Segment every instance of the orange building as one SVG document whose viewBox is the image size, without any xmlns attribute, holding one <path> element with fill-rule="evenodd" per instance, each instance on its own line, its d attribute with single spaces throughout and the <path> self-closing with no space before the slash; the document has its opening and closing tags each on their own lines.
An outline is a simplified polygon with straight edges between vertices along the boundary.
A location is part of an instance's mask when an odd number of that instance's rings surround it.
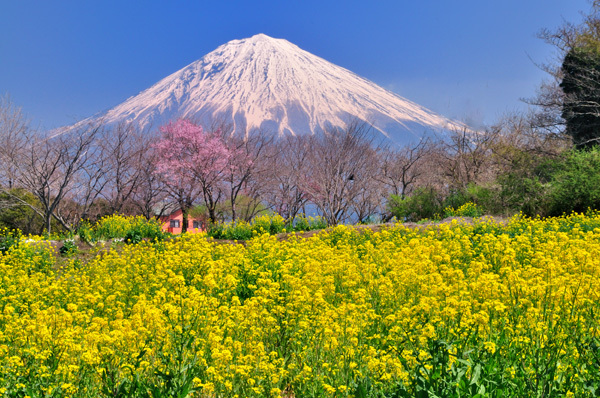
<svg viewBox="0 0 600 398">
<path fill-rule="evenodd" d="M 179 209 L 174 211 L 169 214 L 161 216 L 160 220 L 162 223 L 162 230 L 168 232 L 175 234 L 179 234 L 182 232 L 183 222 L 183 215 L 181 209 Z M 206 227 L 203 221 L 199 219 L 194 218 L 188 215 L 188 224 L 187 233 L 196 233 L 205 231 Z"/>
</svg>

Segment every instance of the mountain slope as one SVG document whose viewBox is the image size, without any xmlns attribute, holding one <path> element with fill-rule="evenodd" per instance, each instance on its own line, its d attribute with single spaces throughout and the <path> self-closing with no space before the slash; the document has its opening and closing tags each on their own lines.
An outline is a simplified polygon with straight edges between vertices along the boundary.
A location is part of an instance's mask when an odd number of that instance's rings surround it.
<svg viewBox="0 0 600 398">
<path fill-rule="evenodd" d="M 432 131 L 440 131 L 454 126 L 453 122 L 391 92 L 345 69 L 301 49 L 288 41 L 259 34 L 250 38 L 226 43 L 197 61 L 165 78 L 146 90 L 100 115 L 108 125 L 126 121 L 135 121 L 141 128 L 158 126 L 179 117 L 194 118 L 204 123 L 217 120 L 231 121 L 237 133 L 260 128 L 282 133 L 302 134 L 320 131 L 329 126 L 342 126 L 353 118 L 358 118 L 369 123 L 394 141 L 406 141 Z"/>
</svg>

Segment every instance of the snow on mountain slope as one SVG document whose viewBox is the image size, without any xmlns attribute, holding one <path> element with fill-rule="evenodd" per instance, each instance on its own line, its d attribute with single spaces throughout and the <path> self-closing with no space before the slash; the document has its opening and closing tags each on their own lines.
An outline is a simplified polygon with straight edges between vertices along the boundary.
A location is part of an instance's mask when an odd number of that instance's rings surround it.
<svg viewBox="0 0 600 398">
<path fill-rule="evenodd" d="M 197 61 L 163 79 L 151 87 L 95 118 L 102 117 L 107 125 L 133 120 L 143 128 L 158 126 L 179 117 L 192 117 L 205 123 L 216 120 L 227 120 L 232 122 L 237 133 L 260 128 L 284 134 L 301 134 L 318 132 L 329 126 L 342 126 L 353 118 L 358 118 L 371 124 L 389 138 L 397 142 L 407 141 L 433 131 L 443 131 L 457 124 L 391 92 L 345 69 L 301 49 L 288 41 L 259 34 L 250 38 L 228 42 Z"/>
</svg>

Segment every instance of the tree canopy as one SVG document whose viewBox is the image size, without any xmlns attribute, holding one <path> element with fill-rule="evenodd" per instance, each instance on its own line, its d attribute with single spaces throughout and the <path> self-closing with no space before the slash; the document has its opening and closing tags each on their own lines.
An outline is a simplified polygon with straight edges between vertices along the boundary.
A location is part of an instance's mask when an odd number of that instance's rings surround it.
<svg viewBox="0 0 600 398">
<path fill-rule="evenodd" d="M 576 147 L 580 148 L 593 146 L 600 142 L 600 1 L 594 1 L 589 13 L 585 15 L 583 21 L 579 24 L 566 23 L 554 30 L 543 30 L 540 36 L 558 50 L 559 65 L 543 67 L 555 78 L 555 84 L 549 83 L 544 84 L 537 98 L 532 102 L 536 105 L 541 105 L 547 113 L 541 119 L 549 125 L 554 125 L 557 120 L 562 124 L 564 133 L 572 138 Z M 546 117 L 554 112 L 555 117 Z"/>
<path fill-rule="evenodd" d="M 597 144 L 600 137 L 600 54 L 595 48 L 575 47 L 566 54 L 562 66 L 563 78 L 560 87 L 564 94 L 562 116 L 566 123 L 565 133 L 572 137 L 575 145 L 579 147 L 585 147 Z"/>
</svg>

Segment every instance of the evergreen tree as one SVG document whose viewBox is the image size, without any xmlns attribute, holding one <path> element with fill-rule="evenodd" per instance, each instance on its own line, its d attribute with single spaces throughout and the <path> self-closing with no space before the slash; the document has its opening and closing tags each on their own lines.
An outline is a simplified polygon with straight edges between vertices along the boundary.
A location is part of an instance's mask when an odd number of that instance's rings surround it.
<svg viewBox="0 0 600 398">
<path fill-rule="evenodd" d="M 571 136 L 576 146 L 581 148 L 595 145 L 600 142 L 600 53 L 593 48 L 577 47 L 572 49 L 565 55 L 562 67 L 563 78 L 560 86 L 564 94 L 562 116 L 566 123 L 565 133 Z"/>
</svg>

